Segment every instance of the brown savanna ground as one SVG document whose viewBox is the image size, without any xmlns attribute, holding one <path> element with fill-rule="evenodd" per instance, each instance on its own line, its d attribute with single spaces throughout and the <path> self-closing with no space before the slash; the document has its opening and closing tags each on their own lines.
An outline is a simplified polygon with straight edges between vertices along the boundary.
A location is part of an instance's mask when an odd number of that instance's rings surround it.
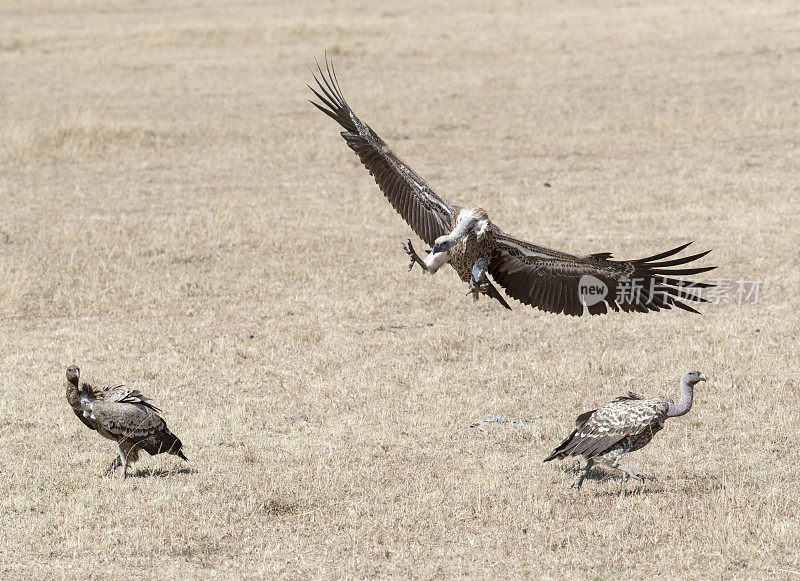
<svg viewBox="0 0 800 581">
<path fill-rule="evenodd" d="M 800 191 L 800 10 L 795 2 L 564 2 L 343 3 L 172 2 L 0 2 L 0 396 L 0 577 L 226 577 L 636 577 L 795 578 L 800 573 L 798 324 Z M 306 103 L 312 60 L 328 49 L 350 104 L 408 163 L 457 204 L 481 204 L 505 231 L 575 253 L 613 251 L 620 259 L 645 256 L 693 239 L 718 267 L 708 278 L 763 280 L 758 303 L 706 305 L 700 317 L 677 311 L 574 319 L 470 298 L 450 268 L 433 277 L 409 272 L 401 244 L 411 234 L 338 135 L 337 126 Z M 630 389 L 677 398 L 680 374 L 695 366 L 708 375 L 690 415 L 675 421 L 626 463 L 660 479 L 643 485 L 610 476 L 588 480 L 579 495 L 567 492 L 571 462 L 541 464 L 542 459 L 567 433 L 575 415 Z M 167 456 L 143 457 L 130 480 L 99 477 L 116 448 L 81 426 L 64 402 L 64 369 L 73 362 L 97 382 L 135 382 L 162 407 L 168 424 L 184 441 L 189 463 Z M 468 425 L 491 414 L 535 421 L 528 425 Z"/>
</svg>

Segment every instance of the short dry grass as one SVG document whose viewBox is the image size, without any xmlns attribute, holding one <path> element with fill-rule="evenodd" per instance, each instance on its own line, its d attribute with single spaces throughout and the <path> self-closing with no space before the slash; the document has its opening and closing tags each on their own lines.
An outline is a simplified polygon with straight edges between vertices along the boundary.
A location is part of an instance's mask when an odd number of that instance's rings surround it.
<svg viewBox="0 0 800 581">
<path fill-rule="evenodd" d="M 794 2 L 506 2 L 316 3 L 145 2 L 0 2 L 0 401 L 0 577 L 453 577 L 460 576 L 793 578 L 800 573 L 798 356 L 800 93 L 800 12 Z M 695 238 L 699 250 L 711 248 L 719 277 L 765 281 L 759 303 L 708 305 L 700 317 L 681 312 L 574 319 L 470 300 L 453 272 L 407 274 L 401 242 L 411 234 L 339 137 L 334 123 L 307 104 L 308 65 L 327 48 L 351 105 L 418 171 L 459 204 L 480 203 L 505 231 L 572 252 L 614 251 L 621 258 L 647 255 Z M 540 463 L 578 414 L 629 389 L 676 397 L 680 374 L 696 366 L 708 375 L 691 415 L 673 422 L 628 463 L 660 478 L 642 485 L 608 476 L 587 481 L 580 495 L 567 493 L 570 463 Z M 146 456 L 128 481 L 98 477 L 113 454 L 113 445 L 86 430 L 68 409 L 63 396 L 64 369 L 73 362 L 97 382 L 135 382 L 160 405 L 191 461 Z M 535 420 L 527 425 L 468 425 L 490 414 Z"/>
</svg>

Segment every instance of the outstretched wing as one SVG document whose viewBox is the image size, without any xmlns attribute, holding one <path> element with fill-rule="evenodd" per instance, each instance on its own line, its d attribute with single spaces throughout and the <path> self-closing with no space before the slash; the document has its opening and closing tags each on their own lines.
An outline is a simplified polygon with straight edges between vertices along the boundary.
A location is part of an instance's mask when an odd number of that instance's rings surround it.
<svg viewBox="0 0 800 581">
<path fill-rule="evenodd" d="M 490 273 L 512 298 L 545 311 L 580 316 L 587 310 L 592 315 L 605 313 L 609 310 L 648 312 L 675 307 L 697 313 L 687 302 L 708 302 L 699 295 L 699 290 L 713 285 L 674 277 L 698 274 L 712 270 L 717 267 L 674 268 L 694 261 L 706 255 L 709 251 L 689 256 L 666 260 L 684 250 L 691 242 L 659 254 L 638 260 L 626 261 L 611 260 L 611 253 L 602 253 L 579 257 L 537 245 L 505 234 L 498 229 L 495 233 L 496 248 L 490 264 Z"/>
<path fill-rule="evenodd" d="M 345 100 L 339 87 L 335 72 L 326 59 L 326 73 L 317 65 L 321 80 L 314 75 L 319 91 L 309 85 L 310 89 L 323 104 L 309 101 L 321 111 L 335 120 L 346 130 L 341 134 L 350 148 L 354 150 L 391 204 L 422 240 L 432 246 L 436 238 L 450 232 L 453 219 L 460 209 L 441 196 L 420 176 L 401 159 L 391 151 L 384 141 L 366 124 L 357 117 Z"/>
<path fill-rule="evenodd" d="M 632 397 L 623 396 L 598 409 L 579 416 L 574 430 L 544 461 L 580 455 L 590 458 L 606 451 L 611 447 L 627 437 L 635 437 L 649 430 L 654 433 L 661 429 L 667 412 L 668 404 L 657 400 L 642 400 Z"/>
</svg>

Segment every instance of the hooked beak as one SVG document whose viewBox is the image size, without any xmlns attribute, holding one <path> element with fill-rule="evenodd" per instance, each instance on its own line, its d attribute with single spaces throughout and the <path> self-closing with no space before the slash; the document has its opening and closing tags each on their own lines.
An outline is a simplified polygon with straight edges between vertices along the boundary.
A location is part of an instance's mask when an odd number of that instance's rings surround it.
<svg viewBox="0 0 800 581">
<path fill-rule="evenodd" d="M 699 381 L 707 382 L 705 375 L 701 373 L 699 377 Z"/>
</svg>

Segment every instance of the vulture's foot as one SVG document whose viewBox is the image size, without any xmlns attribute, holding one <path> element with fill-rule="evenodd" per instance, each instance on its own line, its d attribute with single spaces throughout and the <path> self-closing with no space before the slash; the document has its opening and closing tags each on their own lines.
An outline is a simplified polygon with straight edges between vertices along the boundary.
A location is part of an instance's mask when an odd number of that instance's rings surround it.
<svg viewBox="0 0 800 581">
<path fill-rule="evenodd" d="M 428 269 L 425 263 L 419 256 L 414 249 L 410 239 L 408 239 L 407 244 L 403 244 L 404 251 L 408 254 L 410 258 L 409 271 L 412 270 L 415 263 L 420 265 L 424 272 Z"/>
<path fill-rule="evenodd" d="M 568 489 L 575 489 L 576 491 L 580 491 L 585 475 L 582 475 L 578 477 L 569 485 Z"/>
<path fill-rule="evenodd" d="M 488 259 L 484 258 L 480 258 L 474 263 L 469 284 L 469 289 L 467 294 L 472 294 L 474 301 L 477 301 L 480 293 L 488 294 L 490 285 L 490 283 L 486 274 L 489 264 Z"/>
<path fill-rule="evenodd" d="M 648 477 L 631 468 L 621 465 L 617 465 L 616 468 L 621 471 L 625 474 L 625 479 L 632 478 L 637 479 L 644 483 L 646 478 Z"/>
<path fill-rule="evenodd" d="M 579 473 L 576 479 L 572 483 L 569 487 L 569 489 L 576 489 L 576 491 L 580 491 L 581 486 L 589 471 L 594 463 L 592 459 L 589 459 L 586 465 Z"/>
<path fill-rule="evenodd" d="M 474 278 L 471 278 L 468 289 L 467 295 L 472 295 L 474 301 L 478 300 L 480 294 L 488 294 L 489 290 L 489 285 L 488 281 L 485 283 L 476 282 Z"/>
<path fill-rule="evenodd" d="M 471 277 L 468 289 L 467 295 L 472 294 L 474 302 L 478 300 L 480 294 L 488 294 L 489 290 L 489 282 L 484 278 L 484 282 L 476 281 L 474 277 Z"/>
</svg>

